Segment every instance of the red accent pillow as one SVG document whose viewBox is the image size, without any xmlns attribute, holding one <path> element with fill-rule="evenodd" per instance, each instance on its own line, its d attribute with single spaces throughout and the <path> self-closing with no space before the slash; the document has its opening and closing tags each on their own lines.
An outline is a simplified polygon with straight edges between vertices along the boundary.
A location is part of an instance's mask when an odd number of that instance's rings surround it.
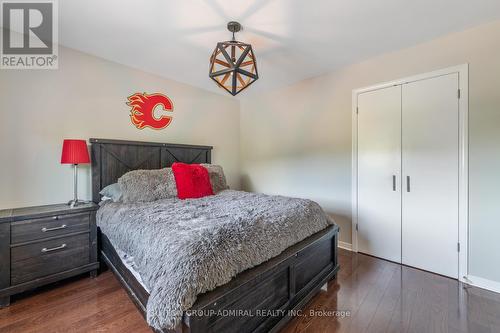
<svg viewBox="0 0 500 333">
<path fill-rule="evenodd" d="M 210 181 L 208 170 L 204 167 L 198 164 L 173 163 L 172 168 L 176 183 L 178 195 L 177 195 L 179 199 L 198 198 L 210 195 L 214 195 Z"/>
</svg>

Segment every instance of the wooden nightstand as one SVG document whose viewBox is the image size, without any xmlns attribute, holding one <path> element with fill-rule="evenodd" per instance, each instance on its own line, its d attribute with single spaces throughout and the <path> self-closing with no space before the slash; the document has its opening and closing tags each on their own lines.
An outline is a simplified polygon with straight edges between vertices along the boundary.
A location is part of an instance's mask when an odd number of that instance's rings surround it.
<svg viewBox="0 0 500 333">
<path fill-rule="evenodd" d="M 91 272 L 91 276 L 96 276 L 99 265 L 97 258 L 97 233 L 95 217 L 98 206 L 93 203 L 89 203 L 72 208 L 65 204 L 0 210 L 0 307 L 9 305 L 11 295 L 46 284 L 86 272 Z"/>
</svg>

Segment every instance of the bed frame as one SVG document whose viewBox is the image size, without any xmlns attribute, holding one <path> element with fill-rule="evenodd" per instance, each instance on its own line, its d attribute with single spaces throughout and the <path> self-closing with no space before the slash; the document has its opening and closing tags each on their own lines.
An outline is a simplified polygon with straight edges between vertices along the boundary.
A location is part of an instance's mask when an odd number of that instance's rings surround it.
<svg viewBox="0 0 500 333">
<path fill-rule="evenodd" d="M 286 250 L 278 256 L 260 265 L 239 274 L 228 283 L 199 296 L 192 308 L 183 315 L 183 324 L 175 332 L 189 333 L 214 332 L 277 332 L 302 309 L 307 302 L 331 279 L 335 277 L 339 268 L 337 257 L 338 227 L 332 226 L 315 234 Z M 92 159 L 92 185 L 93 201 L 98 203 L 100 199 L 99 191 L 106 186 L 115 182 L 122 175 L 130 170 L 143 169 L 156 169 L 171 166 L 173 162 L 196 163 L 211 163 L 211 146 L 203 146 L 97 139 L 90 139 Z M 98 230 L 100 257 L 101 262 L 112 270 L 124 287 L 135 304 L 145 317 L 146 307 L 149 294 L 125 266 L 105 234 Z M 161 331 L 165 333 L 175 331 Z"/>
</svg>

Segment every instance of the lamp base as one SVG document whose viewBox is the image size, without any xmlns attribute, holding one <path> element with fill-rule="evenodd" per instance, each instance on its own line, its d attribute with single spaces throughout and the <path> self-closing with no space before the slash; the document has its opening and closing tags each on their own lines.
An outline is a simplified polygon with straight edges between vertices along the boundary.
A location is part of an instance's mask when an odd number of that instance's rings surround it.
<svg viewBox="0 0 500 333">
<path fill-rule="evenodd" d="M 89 203 L 88 201 L 80 200 L 76 199 L 78 200 L 72 200 L 68 202 L 68 206 L 69 204 L 70 208 L 72 208 Z"/>
</svg>

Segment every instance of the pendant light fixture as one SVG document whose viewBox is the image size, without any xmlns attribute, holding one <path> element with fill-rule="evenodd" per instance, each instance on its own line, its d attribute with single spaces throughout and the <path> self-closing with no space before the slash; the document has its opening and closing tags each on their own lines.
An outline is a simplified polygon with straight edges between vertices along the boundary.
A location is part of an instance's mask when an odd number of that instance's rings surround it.
<svg viewBox="0 0 500 333">
<path fill-rule="evenodd" d="M 220 86 L 234 96 L 246 88 L 258 79 L 258 75 L 255 55 L 251 45 L 235 40 L 235 33 L 241 31 L 241 26 L 239 22 L 230 21 L 227 26 L 228 30 L 233 34 L 232 40 L 218 43 L 210 59 L 210 66 L 209 77 L 215 81 Z"/>
</svg>

